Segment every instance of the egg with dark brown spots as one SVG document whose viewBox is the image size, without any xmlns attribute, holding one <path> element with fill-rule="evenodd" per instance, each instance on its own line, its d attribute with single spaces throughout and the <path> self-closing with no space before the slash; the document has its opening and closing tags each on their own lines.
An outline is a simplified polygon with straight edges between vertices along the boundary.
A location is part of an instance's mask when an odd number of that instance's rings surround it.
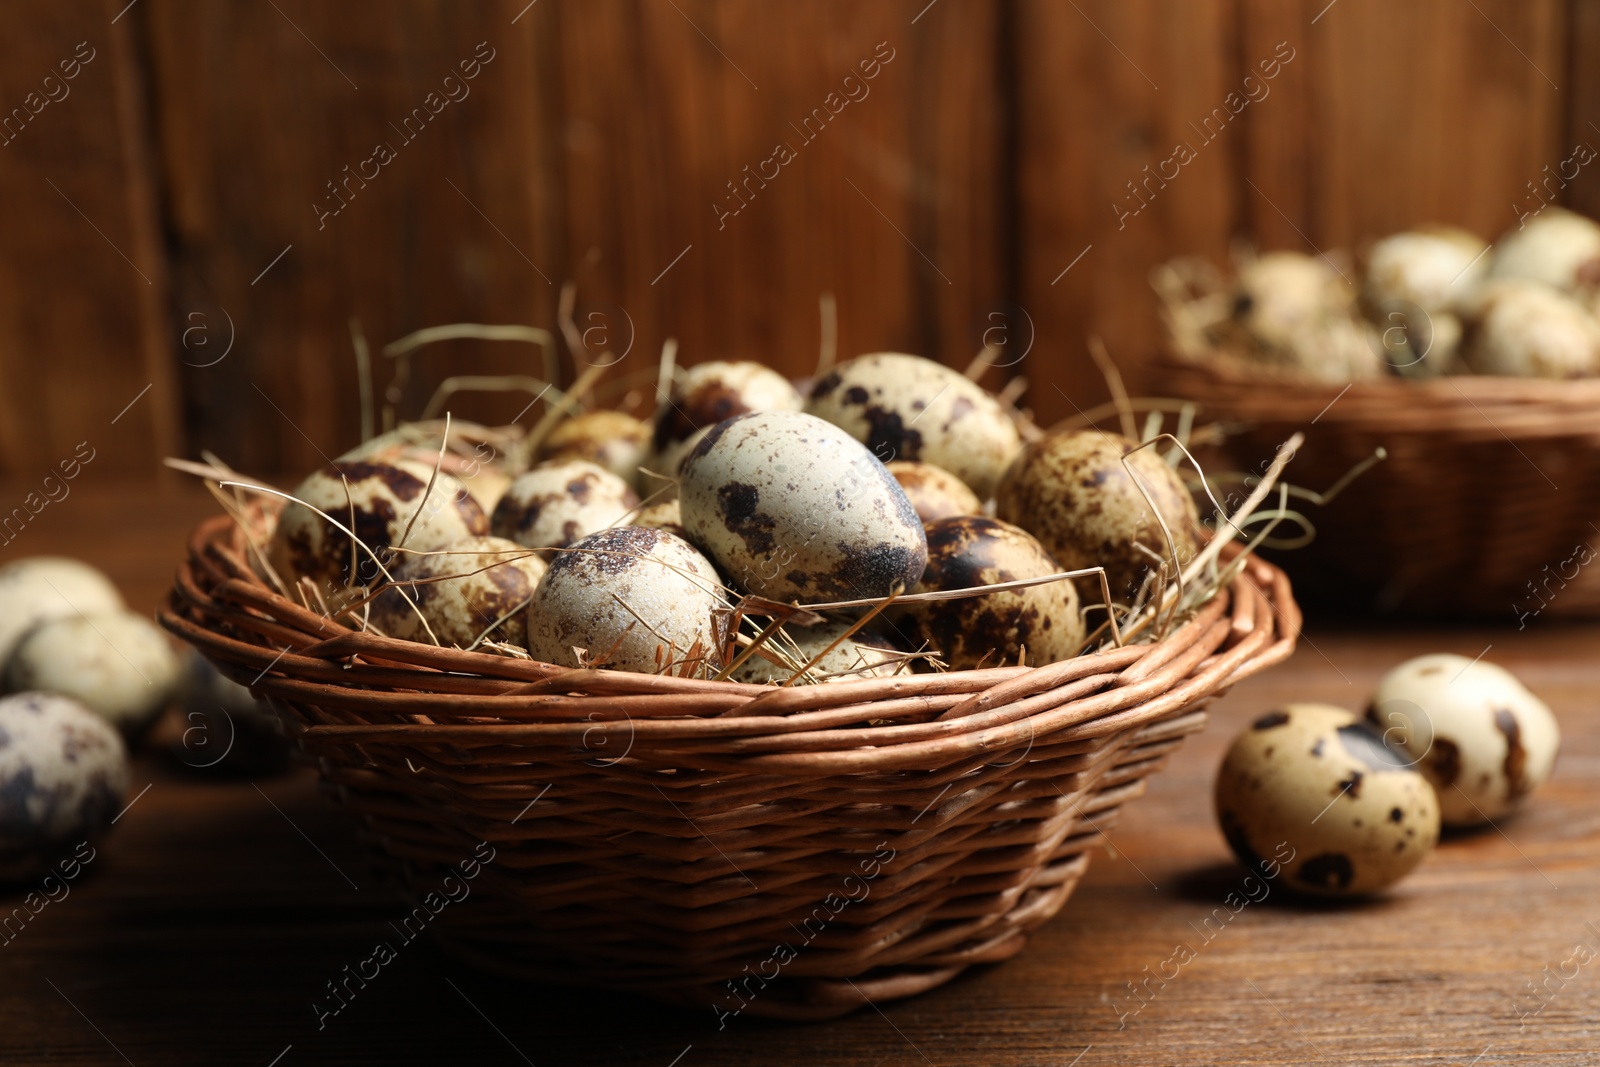
<svg viewBox="0 0 1600 1067">
<path fill-rule="evenodd" d="M 918 603 L 905 607 L 901 626 L 912 645 L 931 647 L 953 670 L 1016 663 L 1025 650 L 1027 663 L 1042 664 L 1070 657 L 1078 651 L 1086 634 L 1072 581 L 1061 581 L 965 598 Z M 961 516 L 933 521 L 925 526 L 929 550 L 925 572 L 913 593 L 954 590 L 1048 576 L 1063 570 L 1034 537 L 1014 525 L 982 516 Z"/>
<path fill-rule="evenodd" d="M 482 638 L 523 646 L 526 636 L 524 611 L 546 569 L 546 563 L 529 549 L 513 541 L 491 536 L 462 539 L 431 553 L 405 554 L 392 570 L 396 584 L 372 599 L 370 623 L 389 637 L 470 649 Z"/>
<path fill-rule="evenodd" d="M 331 598 L 350 585 L 366 585 L 382 575 L 369 552 L 353 545 L 349 536 L 313 507 L 351 531 L 373 553 L 387 562 L 391 546 L 425 551 L 440 548 L 456 539 L 488 533 L 488 518 L 466 487 L 451 474 L 407 461 L 386 462 L 338 461 L 311 474 L 294 491 L 295 500 L 285 504 L 272 537 L 269 555 L 280 576 L 291 582 L 298 576 L 309 577 Z"/>
<path fill-rule="evenodd" d="M 1410 659 L 1383 676 L 1366 717 L 1409 754 L 1438 791 L 1444 825 L 1452 827 L 1476 827 L 1509 811 L 1549 778 L 1560 743 L 1560 729 L 1549 707 L 1505 669 L 1486 661 L 1453 654 L 1432 654 Z"/>
<path fill-rule="evenodd" d="M 995 495 L 996 516 L 1030 531 L 1066 570 L 1104 567 L 1113 600 L 1130 604 L 1156 565 L 1152 558 L 1168 561 L 1168 581 L 1173 578 L 1172 552 L 1156 514 L 1144 494 L 1148 493 L 1171 533 L 1180 566 L 1188 566 L 1203 544 L 1195 501 L 1175 471 L 1151 447 L 1126 455 L 1136 444 L 1119 435 L 1089 430 L 1055 432 L 1027 445 L 1007 471 Z M 1079 590 L 1096 604 L 1102 598 L 1097 580 L 1080 580 Z"/>
<path fill-rule="evenodd" d="M 539 462 L 574 460 L 589 461 L 611 472 L 637 488 L 638 469 L 649 453 L 651 429 L 646 423 L 625 413 L 611 410 L 597 410 L 576 415 L 558 424 L 541 443 L 538 454 Z"/>
<path fill-rule="evenodd" d="M 732 680 L 758 684 L 783 684 L 793 678 L 796 685 L 852 681 L 893 675 L 906 662 L 892 641 L 882 633 L 867 626 L 847 636 L 853 623 L 847 621 L 829 620 L 813 626 L 788 625 L 761 646 L 731 673 Z"/>
<path fill-rule="evenodd" d="M 1257 717 L 1235 740 L 1225 758 L 1215 784 L 1215 808 L 1225 838 L 1242 863 L 1298 891 L 1323 896 L 1362 895 L 1385 889 L 1411 872 L 1435 846 L 1440 832 L 1440 808 L 1433 789 L 1404 753 L 1386 744 L 1383 735 L 1345 709 L 1319 704 L 1291 704 Z"/>
<path fill-rule="evenodd" d="M 799 411 L 803 405 L 802 398 L 789 381 L 776 371 L 757 362 L 717 360 L 682 369 L 670 387 L 668 396 L 659 406 L 654 423 L 652 445 L 656 456 L 671 456 L 675 445 L 681 445 L 699 432 L 724 420 L 744 413 L 760 411 Z"/>
<path fill-rule="evenodd" d="M 901 486 L 924 523 L 957 516 L 980 514 L 983 505 L 965 482 L 945 469 L 934 464 L 902 460 L 895 460 L 885 465 Z"/>
<path fill-rule="evenodd" d="M 600 531 L 555 554 L 526 612 L 528 649 L 535 658 L 564 666 L 598 666 L 633 672 L 712 675 L 717 667 L 712 612 L 726 605 L 714 566 L 691 543 L 663 530 L 626 526 Z"/>
<path fill-rule="evenodd" d="M 774 600 L 816 603 L 884 597 L 894 589 L 909 590 L 921 576 L 928 552 L 921 520 L 893 476 L 863 445 L 837 426 L 801 412 L 765 412 L 743 415 L 715 425 L 684 461 L 681 473 L 680 509 L 685 528 L 739 586 L 751 593 Z"/>
<path fill-rule="evenodd" d="M 124 742 L 111 724 L 69 697 L 29 691 L 0 699 L 0 884 L 35 879 L 69 854 L 82 861 L 93 857 L 93 843 L 103 835 L 122 808 L 130 778 Z"/>
<path fill-rule="evenodd" d="M 937 464 L 962 479 L 981 498 L 987 498 L 1022 443 L 1016 426 L 996 398 L 957 371 L 923 357 L 896 353 L 864 355 L 841 364 L 814 385 L 805 410 L 847 430 L 883 461 L 908 460 Z"/>
<path fill-rule="evenodd" d="M 640 500 L 624 479 L 584 459 L 546 463 L 516 477 L 498 503 L 490 521 L 493 534 L 531 548 L 568 546 L 595 532 L 626 521 Z"/>
<path fill-rule="evenodd" d="M 512 443 L 503 432 L 460 419 L 429 419 L 415 422 L 404 422 L 387 432 L 373 437 L 336 458 L 336 462 L 394 463 L 404 461 L 431 470 L 437 464 L 442 472 L 458 479 L 487 513 L 512 479 L 505 466 Z"/>
</svg>

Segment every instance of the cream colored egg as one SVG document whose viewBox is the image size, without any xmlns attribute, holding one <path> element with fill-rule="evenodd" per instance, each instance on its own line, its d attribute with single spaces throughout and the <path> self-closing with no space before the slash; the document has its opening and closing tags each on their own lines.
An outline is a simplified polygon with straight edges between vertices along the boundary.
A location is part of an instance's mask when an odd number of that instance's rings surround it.
<svg viewBox="0 0 1600 1067">
<path fill-rule="evenodd" d="M 565 460 L 544 464 L 518 476 L 502 497 L 490 519 L 493 534 L 531 548 L 570 546 L 590 534 L 628 520 L 640 500 L 624 479 L 586 460 Z"/>
<path fill-rule="evenodd" d="M 443 418 L 401 424 L 389 432 L 373 437 L 338 457 L 338 462 L 355 461 L 394 463 L 402 461 L 432 470 L 437 464 L 441 471 L 458 479 L 487 514 L 512 479 L 507 467 L 510 444 L 502 433 L 474 423 L 452 418 L 449 423 L 449 447 L 440 452 L 447 425 Z"/>
<path fill-rule="evenodd" d="M 1491 280 L 1516 279 L 1538 283 L 1563 292 L 1574 293 L 1600 286 L 1600 225 L 1581 215 L 1556 207 L 1547 207 L 1538 214 L 1502 236 L 1494 246 L 1488 273 Z"/>
<path fill-rule="evenodd" d="M 1340 896 L 1373 893 L 1397 882 L 1417 866 L 1437 842 L 1440 829 L 1439 803 L 1430 784 L 1402 755 L 1385 745 L 1380 734 L 1346 709 L 1316 704 L 1291 704 L 1261 716 L 1234 741 L 1219 772 L 1214 791 L 1215 810 L 1226 839 L 1240 861 L 1270 880 L 1280 878 L 1290 888 L 1316 895 Z"/>
<path fill-rule="evenodd" d="M 131 737 L 141 734 L 176 695 L 180 674 L 179 660 L 164 632 L 144 616 L 122 610 L 57 619 L 34 628 L 18 645 L 6 669 L 6 689 L 14 692 L 39 690 L 71 696 Z"/>
<path fill-rule="evenodd" d="M 538 455 L 539 462 L 574 460 L 584 460 L 598 465 L 637 488 L 638 469 L 649 453 L 651 429 L 646 423 L 622 412 L 607 410 L 597 410 L 576 415 L 558 424 L 541 444 Z"/>
<path fill-rule="evenodd" d="M 0 699 L 0 884 L 38 878 L 64 858 L 80 864 L 94 858 L 94 845 L 122 810 L 129 779 L 126 749 L 120 736 L 106 721 L 67 696 L 28 691 Z"/>
<path fill-rule="evenodd" d="M 904 609 L 903 630 L 912 646 L 935 649 L 950 668 L 957 670 L 1017 663 L 1025 649 L 1027 662 L 1037 666 L 1070 657 L 1078 651 L 1086 634 L 1072 580 L 1061 581 L 967 598 L 916 603 Z M 926 569 L 914 592 L 961 589 L 1047 576 L 1063 569 L 1031 535 L 1015 525 L 982 516 L 958 516 L 926 524 L 929 551 Z"/>
<path fill-rule="evenodd" d="M 1549 708 L 1507 671 L 1491 663 L 1451 654 L 1432 654 L 1410 659 L 1383 676 L 1366 717 L 1395 744 L 1401 745 L 1437 789 L 1445 826 L 1472 827 L 1504 814 L 1549 778 L 1560 742 L 1559 726 Z"/>
<path fill-rule="evenodd" d="M 628 525 L 666 530 L 688 540 L 688 534 L 682 523 L 681 501 L 675 497 L 671 499 L 660 500 L 642 508 L 634 514 Z"/>
<path fill-rule="evenodd" d="M 839 427 L 799 411 L 744 414 L 716 425 L 684 461 L 681 478 L 681 513 L 686 530 L 742 589 L 772 600 L 818 602 L 883 597 L 894 588 L 909 589 L 920 579 L 928 548 L 921 521 L 895 479 L 866 448 Z"/>
<path fill-rule="evenodd" d="M 1130 603 L 1155 565 L 1151 555 L 1168 562 L 1168 580 L 1173 579 L 1172 549 L 1144 493 L 1149 494 L 1172 536 L 1179 566 L 1187 566 L 1201 548 L 1202 537 L 1193 497 L 1152 446 L 1126 456 L 1132 477 L 1122 460 L 1135 443 L 1118 435 L 1090 430 L 1055 432 L 1027 445 L 1007 472 L 996 493 L 996 516 L 1031 532 L 1064 570 L 1104 567 L 1113 600 Z M 1078 583 L 1086 602 L 1098 603 L 1102 596 L 1098 582 L 1089 578 Z"/>
<path fill-rule="evenodd" d="M 709 361 L 682 370 L 671 386 L 667 400 L 661 403 L 654 420 L 653 449 L 657 456 L 670 458 L 675 450 L 671 446 L 684 444 L 698 433 L 728 418 L 754 411 L 799 411 L 803 405 L 802 397 L 785 377 L 762 364 L 746 361 Z"/>
<path fill-rule="evenodd" d="M 1600 321 L 1578 302 L 1537 282 L 1511 280 L 1494 282 L 1484 287 L 1476 306 L 1478 316 L 1465 351 L 1465 359 L 1477 373 L 1535 378 L 1564 379 L 1591 376 L 1600 372 Z"/>
<path fill-rule="evenodd" d="M 981 512 L 982 504 L 965 482 L 943 468 L 932 464 L 913 461 L 895 460 L 885 465 L 905 492 L 921 520 L 926 523 L 941 519 L 964 515 L 975 515 Z"/>
<path fill-rule="evenodd" d="M 810 627 L 791 624 L 785 627 L 732 672 L 731 680 L 757 684 L 784 684 L 804 668 L 808 668 L 791 685 L 852 681 L 893 675 L 904 660 L 891 641 L 878 631 L 865 627 L 846 637 L 852 622 L 830 620 Z"/>
<path fill-rule="evenodd" d="M 987 498 L 1021 445 L 1019 431 L 996 398 L 961 374 L 932 360 L 907 354 L 883 353 L 861 356 L 840 365 L 814 385 L 805 410 L 845 429 L 869 448 L 881 461 L 908 460 L 935 464 L 958 476 L 981 498 Z"/>
<path fill-rule="evenodd" d="M 1381 313 L 1392 304 L 1408 303 L 1430 313 L 1453 310 L 1478 286 L 1488 269 L 1488 257 L 1484 255 L 1486 243 L 1474 235 L 1456 228 L 1434 227 L 1395 234 L 1375 242 L 1367 254 L 1362 297 L 1371 312 Z"/>
<path fill-rule="evenodd" d="M 43 622 L 73 616 L 79 613 L 92 614 L 122 610 L 124 604 L 119 592 L 103 573 L 86 563 L 63 557 L 40 556 L 20 559 L 0 567 L 0 671 L 27 630 Z"/>
<path fill-rule="evenodd" d="M 716 673 L 716 641 L 712 627 L 712 610 L 726 606 L 713 565 L 693 545 L 666 531 L 636 527 L 618 527 L 593 534 L 569 548 L 556 553 L 527 610 L 528 651 L 537 659 L 574 668 L 586 664 L 643 673 Z M 688 661 L 691 656 L 706 657 L 699 665 Z"/>
<path fill-rule="evenodd" d="M 430 554 L 405 554 L 391 570 L 397 584 L 373 599 L 370 620 L 382 633 L 401 639 L 471 649 L 483 638 L 519 645 L 525 644 L 525 609 L 545 571 L 547 564 L 529 549 L 513 541 L 491 536 L 462 539 Z"/>
<path fill-rule="evenodd" d="M 387 563 L 392 546 L 428 552 L 463 537 L 488 533 L 488 521 L 481 507 L 457 478 L 426 465 L 405 460 L 391 462 L 341 461 L 313 473 L 294 489 L 295 501 L 284 506 L 269 547 L 272 564 L 287 581 L 302 575 L 318 583 L 325 595 L 337 594 L 351 585 L 366 585 L 382 576 L 369 553 L 353 545 L 347 534 L 312 509 L 316 508 L 352 531 L 369 550 Z"/>
<path fill-rule="evenodd" d="M 1269 252 L 1241 264 L 1234 294 L 1233 324 L 1242 335 L 1247 356 L 1309 380 L 1338 383 L 1376 377 L 1383 373 L 1382 346 L 1374 331 L 1362 323 L 1356 314 L 1354 293 L 1326 258 L 1291 252 Z"/>
</svg>

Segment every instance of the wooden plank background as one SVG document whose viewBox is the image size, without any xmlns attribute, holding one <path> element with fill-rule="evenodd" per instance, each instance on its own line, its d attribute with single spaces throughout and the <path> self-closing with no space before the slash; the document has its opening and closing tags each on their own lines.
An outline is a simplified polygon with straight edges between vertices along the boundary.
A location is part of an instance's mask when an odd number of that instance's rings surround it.
<svg viewBox="0 0 1600 1067">
<path fill-rule="evenodd" d="M 993 326 L 1014 345 L 989 384 L 1021 373 L 1040 417 L 1052 419 L 1104 398 L 1083 341 L 1100 333 L 1139 390 L 1160 391 L 1139 370 L 1160 339 L 1147 272 L 1173 253 L 1223 255 L 1236 237 L 1267 247 L 1345 249 L 1415 222 L 1449 221 L 1491 236 L 1515 223 L 1514 203 L 1580 140 L 1600 146 L 1599 4 L 1594 0 L 900 0 L 772 5 L 745 0 L 514 0 L 321 3 L 302 0 L 116 0 L 64 4 L 14 3 L 0 45 L 0 204 L 0 474 L 31 480 L 90 440 L 98 473 L 149 471 L 166 455 L 211 450 L 256 473 L 300 472 L 358 440 L 361 413 L 348 322 L 356 317 L 375 347 L 422 326 L 459 321 L 554 325 L 560 283 L 577 281 L 580 311 L 629 353 L 613 375 L 650 374 L 665 337 L 678 338 L 683 359 L 758 358 L 801 376 L 818 357 L 820 294 L 837 296 L 840 354 L 896 347 L 964 366 Z M 534 372 L 539 354 L 526 346 L 456 341 L 423 354 L 400 407 L 414 415 L 444 374 Z M 509 419 L 526 399 L 486 395 L 454 405 L 464 417 Z M 1577 207 L 1600 210 L 1600 177 L 1584 171 L 1563 194 Z M 1143 184 L 1182 144 L 1194 152 L 1174 179 Z M 353 176 L 382 142 L 395 156 L 367 181 Z M 83 44 L 95 54 L 67 83 L 58 65 Z M 491 56 L 464 82 L 460 63 Z"/>
</svg>

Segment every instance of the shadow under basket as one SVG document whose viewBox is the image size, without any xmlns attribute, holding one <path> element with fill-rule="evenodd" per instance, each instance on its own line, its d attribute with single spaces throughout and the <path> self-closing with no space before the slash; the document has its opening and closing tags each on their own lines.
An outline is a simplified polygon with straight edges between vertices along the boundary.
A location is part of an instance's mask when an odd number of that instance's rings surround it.
<svg viewBox="0 0 1600 1067">
<path fill-rule="evenodd" d="M 220 516 L 197 529 L 160 620 L 229 675 L 268 697 L 347 807 L 402 869 L 414 900 L 433 893 L 438 917 L 427 926 L 444 946 L 481 966 L 533 980 L 625 990 L 704 1011 L 819 1019 L 934 988 L 972 965 L 1004 960 L 1061 907 L 1083 874 L 1100 833 L 1184 739 L 1204 725 L 1203 705 L 1236 681 L 1283 659 L 1292 651 L 1301 618 L 1284 573 L 1257 559 L 1165 639 L 1044 665 L 915 675 L 788 688 L 583 669 L 389 639 L 347 629 L 276 594 L 251 571 L 233 523 Z M 494 850 L 459 903 L 439 904 L 445 880 L 474 857 L 481 841 Z"/>
<path fill-rule="evenodd" d="M 1417 381 L 1389 378 L 1343 385 L 1264 377 L 1220 360 L 1202 364 L 1167 353 L 1152 370 L 1157 393 L 1195 401 L 1207 419 L 1240 424 L 1222 446 L 1237 470 L 1260 472 L 1282 442 L 1298 431 L 1307 435 L 1286 476 L 1299 486 L 1323 491 L 1381 446 L 1388 458 L 1361 475 L 1325 508 L 1298 502 L 1318 531 L 1312 544 L 1279 556 L 1305 603 L 1333 602 L 1351 608 L 1436 616 L 1467 614 L 1525 620 L 1537 616 L 1600 617 L 1600 566 L 1589 566 L 1600 543 L 1600 380 L 1551 381 L 1482 376 L 1453 376 Z"/>
</svg>

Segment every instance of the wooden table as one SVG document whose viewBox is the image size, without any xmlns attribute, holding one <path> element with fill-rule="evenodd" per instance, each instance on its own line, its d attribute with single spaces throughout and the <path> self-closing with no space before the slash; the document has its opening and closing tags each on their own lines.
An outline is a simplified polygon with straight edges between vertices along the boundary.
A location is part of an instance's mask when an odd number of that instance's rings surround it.
<svg viewBox="0 0 1600 1067">
<path fill-rule="evenodd" d="M 621 1064 L 651 1067 L 782 1064 L 1095 1065 L 1108 1064 L 1592 1064 L 1600 1061 L 1600 957 L 1581 967 L 1575 945 L 1600 946 L 1600 714 L 1596 705 L 1600 628 L 1535 620 L 1524 630 L 1312 627 L 1293 661 L 1218 701 L 1210 728 L 1187 744 L 1124 818 L 1068 906 L 1010 963 L 974 971 L 930 994 L 827 1024 L 787 1025 L 740 1017 L 720 1032 L 711 1013 L 687 1014 L 596 991 L 525 986 L 472 971 L 419 940 L 320 1030 L 311 1005 L 343 967 L 364 959 L 403 909 L 363 860 L 355 834 L 306 769 L 255 782 L 217 778 L 147 754 L 136 763 L 134 791 L 145 789 L 83 876 L 0 949 L 0 1063 L 131 1064 Z M 1313 906 L 1272 895 L 1239 911 L 1208 944 L 1198 928 L 1244 880 L 1212 821 L 1210 780 L 1231 735 L 1265 707 L 1294 698 L 1360 706 L 1384 669 L 1412 654 L 1442 649 L 1474 656 L 1492 645 L 1487 658 L 1516 670 L 1558 713 L 1567 737 L 1554 779 L 1522 813 L 1485 832 L 1449 839 L 1397 892 L 1373 902 Z M 187 528 L 212 508 L 199 493 L 86 485 L 39 518 L 0 558 L 50 551 L 79 555 L 107 567 L 139 609 L 152 608 L 169 578 Z M 1198 953 L 1139 1010 L 1127 985 L 1159 971 L 1181 943 Z M 6 893 L 0 905 L 8 913 L 22 894 Z M 1534 1000 L 1528 982 L 1550 990 Z"/>
</svg>

